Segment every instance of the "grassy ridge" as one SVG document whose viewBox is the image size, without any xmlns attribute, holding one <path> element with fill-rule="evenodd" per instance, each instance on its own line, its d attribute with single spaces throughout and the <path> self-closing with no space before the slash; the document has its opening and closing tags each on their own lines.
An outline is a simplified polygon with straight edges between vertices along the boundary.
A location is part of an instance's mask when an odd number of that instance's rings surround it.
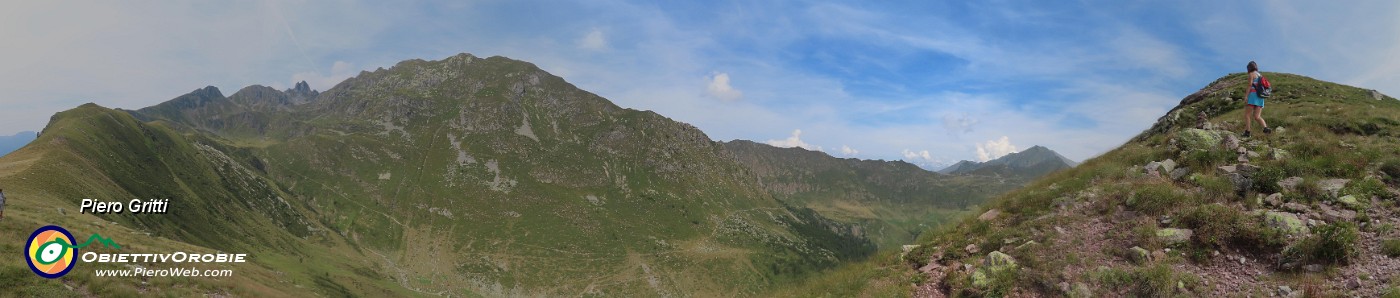
<svg viewBox="0 0 1400 298">
<path fill-rule="evenodd" d="M 1219 167 L 1236 164 L 1236 153 L 1214 143 L 1194 149 L 1186 139 L 1197 125 L 1195 114 L 1205 113 L 1221 135 L 1242 132 L 1243 73 L 1226 76 L 1190 96 L 1147 131 L 1117 149 L 1001 197 L 986 208 L 1002 210 L 1003 216 L 991 221 L 968 219 L 935 235 L 906 258 L 913 268 L 936 262 L 947 276 L 931 282 L 950 288 L 953 295 L 996 296 L 1028 292 L 1049 295 L 1074 295 L 1193 296 L 1214 293 L 1272 293 L 1282 284 L 1314 294 L 1379 295 L 1400 280 L 1391 274 L 1377 274 L 1378 282 L 1362 282 L 1358 288 L 1343 287 L 1347 275 L 1370 271 L 1364 261 L 1381 252 L 1374 242 L 1397 237 L 1392 228 L 1397 222 L 1397 173 L 1386 170 L 1400 165 L 1400 145 L 1395 138 L 1400 125 L 1400 103 L 1391 98 L 1373 99 L 1371 91 L 1288 74 L 1266 73 L 1277 91 L 1263 112 L 1271 126 L 1284 128 L 1272 134 L 1256 134 L 1242 142 L 1243 147 L 1260 154 L 1249 161 L 1260 169 L 1246 177 L 1254 181 L 1237 193 L 1234 181 Z M 1019 260 L 1019 269 L 992 277 L 986 286 L 972 283 L 974 273 L 955 268 L 951 264 L 979 264 L 989 250 L 999 250 Z M 1243 284 L 1222 279 L 1219 271 L 1230 262 L 1261 268 L 1265 276 Z M 1180 180 L 1147 175 L 1141 166 L 1170 158 L 1191 171 Z M 1312 217 L 1311 231 L 1293 235 L 1273 223 L 1279 214 Z M 1159 235 L 1165 228 L 1191 229 L 1195 232 L 1186 242 L 1172 242 Z M 1335 195 L 1325 192 L 1317 182 L 1329 179 L 1350 179 Z M 1296 211 L 1264 201 L 1264 196 L 1282 192 L 1282 203 L 1295 203 L 1306 211 Z M 1132 246 L 1156 254 L 1169 250 L 1149 262 L 1133 261 Z M 1288 177 L 1301 177 L 1305 182 L 1295 189 L 1285 189 L 1276 183 Z M 1354 218 L 1325 215 L 1327 209 L 1354 211 Z M 1322 273 L 1298 272 L 1305 263 L 1323 266 Z M 1354 206 L 1339 200 L 1347 194 L 1359 198 L 1362 203 Z M 963 250 L 968 244 L 983 248 L 975 254 Z M 1065 251 L 1065 247 L 1092 248 Z M 1242 254 L 1248 261 L 1234 261 Z"/>
</svg>

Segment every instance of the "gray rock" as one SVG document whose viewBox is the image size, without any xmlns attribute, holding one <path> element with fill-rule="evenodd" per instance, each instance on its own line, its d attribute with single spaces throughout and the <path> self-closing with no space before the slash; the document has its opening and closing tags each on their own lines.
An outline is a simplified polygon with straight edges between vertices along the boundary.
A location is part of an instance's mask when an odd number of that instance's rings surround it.
<svg viewBox="0 0 1400 298">
<path fill-rule="evenodd" d="M 1226 166 L 1221 166 L 1217 168 L 1222 174 L 1232 174 L 1237 172 L 1237 168 L 1236 165 L 1224 165 Z"/>
<path fill-rule="evenodd" d="M 1227 134 L 1223 137 L 1226 150 L 1238 150 L 1238 148 L 1241 148 L 1241 140 L 1233 134 Z"/>
<path fill-rule="evenodd" d="M 1366 206 L 1358 200 L 1352 195 L 1347 195 L 1337 198 L 1337 202 L 1346 207 L 1350 209 L 1359 211 L 1365 209 Z"/>
<path fill-rule="evenodd" d="M 1136 264 L 1144 264 L 1150 261 L 1151 257 L 1149 252 L 1145 249 L 1137 246 L 1135 246 L 1130 249 L 1129 255 L 1129 259 Z"/>
<path fill-rule="evenodd" d="M 1287 202 L 1282 205 L 1283 209 L 1289 211 L 1297 213 L 1304 213 L 1310 210 L 1307 206 L 1299 203 L 1293 202 Z"/>
<path fill-rule="evenodd" d="M 999 216 L 1001 212 L 997 209 L 991 209 L 978 216 L 978 219 L 982 221 L 990 221 L 995 219 Z"/>
<path fill-rule="evenodd" d="M 1323 270 L 1323 266 L 1318 264 L 1310 264 L 1308 265 L 1303 266 L 1303 270 L 1310 272 L 1320 272 Z"/>
<path fill-rule="evenodd" d="M 983 260 L 983 266 L 977 268 L 971 276 L 972 284 L 976 287 L 983 288 L 990 285 L 990 275 L 999 272 L 1007 270 L 1013 270 L 1017 269 L 1017 262 L 1010 256 L 998 251 L 993 251 Z"/>
<path fill-rule="evenodd" d="M 1294 291 L 1288 286 L 1284 285 L 1280 285 L 1278 288 L 1278 294 L 1281 296 L 1288 297 L 1292 296 Z"/>
<path fill-rule="evenodd" d="M 1236 166 L 1237 171 L 1244 175 L 1251 178 L 1254 174 L 1259 172 L 1260 167 L 1254 165 L 1248 164 L 1240 164 Z"/>
<path fill-rule="evenodd" d="M 1182 151 L 1187 151 L 1202 150 L 1209 151 L 1215 149 L 1222 141 L 1221 134 L 1216 131 L 1190 128 L 1179 131 L 1177 135 L 1177 144 Z"/>
<path fill-rule="evenodd" d="M 1291 213 L 1281 212 L 1269 211 L 1265 213 L 1265 221 L 1267 225 L 1278 230 L 1295 235 L 1300 235 L 1308 233 L 1309 230 L 1297 216 Z"/>
<path fill-rule="evenodd" d="M 1373 89 L 1374 90 L 1370 90 L 1370 94 L 1373 99 L 1378 100 L 1383 100 L 1386 96 L 1378 91 Z"/>
<path fill-rule="evenodd" d="M 1289 156 L 1288 152 L 1285 150 L 1277 148 L 1270 149 L 1270 158 L 1274 160 L 1286 160 Z"/>
<path fill-rule="evenodd" d="M 1337 198 L 1341 189 L 1343 189 L 1350 180 L 1348 179 L 1329 179 L 1318 182 L 1317 186 L 1325 192 L 1329 194 L 1330 198 Z"/>
<path fill-rule="evenodd" d="M 1162 172 L 1164 173 L 1168 173 L 1173 171 L 1177 166 L 1178 164 L 1173 160 L 1171 159 L 1167 159 L 1159 162 L 1162 168 Z"/>
<path fill-rule="evenodd" d="M 1170 172 L 1169 176 L 1173 180 L 1181 181 L 1180 180 L 1191 172 L 1188 167 L 1178 167 Z"/>
<path fill-rule="evenodd" d="M 1211 129 L 1211 124 L 1208 120 L 1208 115 L 1203 111 L 1199 111 L 1197 115 L 1197 124 L 1196 128 L 1199 129 L 1207 130 Z"/>
<path fill-rule="evenodd" d="M 1271 206 L 1277 207 L 1283 204 L 1282 197 L 1282 193 L 1273 193 L 1264 198 L 1264 202 Z"/>
<path fill-rule="evenodd" d="M 1158 239 L 1169 245 L 1181 244 L 1189 241 L 1194 232 L 1191 229 L 1167 228 L 1156 230 L 1156 235 Z"/>
<path fill-rule="evenodd" d="M 1161 163 L 1154 161 L 1149 163 L 1144 166 L 1145 172 L 1148 176 L 1155 177 L 1160 177 L 1161 169 Z"/>
<path fill-rule="evenodd" d="M 1304 179 L 1300 177 L 1289 177 L 1276 183 L 1283 190 L 1291 192 L 1296 190 L 1296 186 L 1304 181 Z"/>
<path fill-rule="evenodd" d="M 970 254 L 974 254 L 978 252 L 979 250 L 978 246 L 975 244 L 970 244 L 965 247 L 965 251 L 969 253 Z"/>
<path fill-rule="evenodd" d="M 1231 182 L 1234 186 L 1234 190 L 1236 195 L 1240 197 L 1244 197 L 1252 186 L 1253 180 L 1240 173 L 1230 173 L 1227 177 Z"/>
<path fill-rule="evenodd" d="M 1325 219 L 1332 222 L 1341 221 L 1353 221 L 1355 218 L 1357 213 L 1355 211 L 1344 209 L 1339 210 L 1327 205 L 1318 205 L 1321 216 Z"/>
</svg>

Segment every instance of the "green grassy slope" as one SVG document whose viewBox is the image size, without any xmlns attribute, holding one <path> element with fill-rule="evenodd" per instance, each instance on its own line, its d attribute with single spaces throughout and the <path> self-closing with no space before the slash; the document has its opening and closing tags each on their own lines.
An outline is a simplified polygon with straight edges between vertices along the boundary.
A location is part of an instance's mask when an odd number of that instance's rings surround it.
<svg viewBox="0 0 1400 298">
<path fill-rule="evenodd" d="M 792 204 L 811 208 L 831 218 L 860 226 L 863 233 L 885 249 L 896 249 L 911 242 L 922 232 L 965 216 L 969 207 L 974 207 L 988 198 L 1019 186 L 1021 181 L 959 175 L 944 175 L 921 169 L 914 165 L 899 161 L 882 161 L 835 158 L 821 152 L 795 148 L 780 148 L 743 140 L 722 143 L 742 163 L 756 176 L 762 186 L 775 196 Z"/>
<path fill-rule="evenodd" d="M 1281 285 L 1305 295 L 1379 296 L 1400 294 L 1400 259 L 1386 253 L 1381 244 L 1399 238 L 1400 212 L 1400 102 L 1371 91 L 1290 74 L 1265 73 L 1277 88 L 1263 115 L 1278 131 L 1242 139 L 1248 161 L 1242 164 L 1226 139 L 1243 131 L 1244 74 L 1227 75 L 1189 97 L 1150 128 L 1117 149 L 998 198 L 986 207 L 1002 213 L 991 221 L 971 218 L 944 230 L 906 257 L 908 273 L 920 275 L 919 295 L 990 296 L 1034 294 L 1053 296 L 1198 296 L 1227 294 L 1278 295 Z M 1168 158 L 1189 169 L 1175 179 L 1163 169 L 1155 175 L 1143 167 Z M 992 250 L 1011 255 L 1018 264 L 1006 269 L 984 263 Z M 1197 114 L 1204 113 L 1215 129 L 1198 130 Z M 1290 177 L 1302 178 L 1294 187 L 1279 185 Z"/>
</svg>

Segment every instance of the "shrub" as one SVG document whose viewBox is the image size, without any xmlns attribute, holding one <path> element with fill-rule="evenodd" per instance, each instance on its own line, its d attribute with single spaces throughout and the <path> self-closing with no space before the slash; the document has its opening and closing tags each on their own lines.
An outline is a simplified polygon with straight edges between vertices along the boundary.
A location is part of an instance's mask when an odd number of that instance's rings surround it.
<svg viewBox="0 0 1400 298">
<path fill-rule="evenodd" d="M 1194 231 L 1192 242 L 1204 248 L 1217 249 L 1229 246 L 1237 247 L 1244 251 L 1252 251 L 1266 254 L 1275 252 L 1284 245 L 1285 235 L 1277 230 L 1266 226 L 1257 218 L 1234 208 L 1219 204 L 1209 204 L 1192 208 L 1183 212 L 1179 216 L 1179 224 Z"/>
<path fill-rule="evenodd" d="M 1391 195 L 1386 189 L 1384 184 L 1380 180 L 1368 178 L 1348 185 L 1344 193 L 1355 195 L 1359 200 L 1368 201 L 1370 197 L 1375 196 L 1383 198 L 1389 198 Z"/>
<path fill-rule="evenodd" d="M 1126 202 L 1128 207 L 1138 211 L 1150 214 L 1160 214 L 1171 209 L 1176 206 L 1192 205 L 1198 202 L 1197 197 L 1189 195 L 1178 189 L 1168 184 L 1154 184 L 1141 185 Z"/>
<path fill-rule="evenodd" d="M 1357 254 L 1358 248 L 1356 244 L 1358 237 L 1357 225 L 1350 222 L 1338 222 L 1317 227 L 1315 234 L 1304 241 L 1301 247 L 1313 260 L 1335 264 L 1345 264 L 1349 262 L 1350 257 Z"/>
<path fill-rule="evenodd" d="M 1289 177 L 1284 167 L 1278 164 L 1263 164 L 1258 172 L 1253 177 L 1256 183 L 1253 183 L 1253 186 L 1256 191 L 1263 194 L 1269 194 L 1281 192 L 1280 187 L 1275 183 Z"/>
<path fill-rule="evenodd" d="M 1237 227 L 1241 221 L 1240 212 L 1229 207 L 1219 204 L 1208 204 L 1189 209 L 1180 216 L 1180 223 L 1194 231 L 1192 240 L 1198 244 L 1212 248 L 1223 248 L 1229 240 L 1235 236 Z"/>
<path fill-rule="evenodd" d="M 1392 257 L 1400 257 L 1400 239 L 1387 239 L 1381 241 L 1381 251 L 1386 255 Z"/>
<path fill-rule="evenodd" d="M 1294 188 L 1297 191 L 1285 193 L 1285 199 L 1288 201 L 1303 202 L 1314 202 L 1319 200 L 1328 196 L 1317 184 L 1318 178 L 1312 177 L 1304 178 L 1304 183 L 1300 183 Z"/>
<path fill-rule="evenodd" d="M 1182 166 L 1186 166 L 1199 171 L 1213 169 L 1218 165 L 1234 158 L 1234 153 L 1221 150 L 1214 150 L 1206 151 L 1198 150 L 1187 153 L 1185 157 L 1182 161 Z"/>
<path fill-rule="evenodd" d="M 1177 273 L 1168 265 L 1160 263 L 1154 266 L 1145 268 L 1135 268 L 1130 270 L 1116 269 L 1105 269 L 1093 273 L 1100 283 L 1116 289 L 1128 288 L 1129 296 L 1148 297 L 1168 297 L 1175 293 L 1178 281 L 1188 287 L 1193 287 L 1199 282 L 1198 278 L 1184 273 Z"/>
<path fill-rule="evenodd" d="M 1234 184 L 1227 177 L 1212 175 L 1202 175 L 1197 178 L 1195 183 L 1202 188 L 1202 195 L 1212 201 L 1228 201 L 1239 196 L 1235 193 Z"/>
<path fill-rule="evenodd" d="M 1387 178 L 1386 182 L 1390 184 L 1400 184 L 1400 159 L 1389 159 L 1381 164 L 1379 168 L 1380 172 L 1385 174 Z"/>
</svg>

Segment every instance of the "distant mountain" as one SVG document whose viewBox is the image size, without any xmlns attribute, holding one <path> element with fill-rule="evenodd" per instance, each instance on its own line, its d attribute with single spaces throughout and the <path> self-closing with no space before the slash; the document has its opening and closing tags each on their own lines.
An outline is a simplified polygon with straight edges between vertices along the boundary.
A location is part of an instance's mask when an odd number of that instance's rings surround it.
<svg viewBox="0 0 1400 298">
<path fill-rule="evenodd" d="M 960 174 L 1024 178 L 1033 179 L 1055 171 L 1074 167 L 1077 163 L 1048 148 L 1037 145 L 1023 151 L 1014 153 L 992 160 L 984 162 L 976 162 L 964 160 L 938 171 L 945 174 L 962 175 Z"/>
<path fill-rule="evenodd" d="M 27 144 L 36 138 L 37 134 L 32 131 L 23 131 L 10 136 L 0 136 L 0 156 L 3 156 L 20 148 Z"/>
<path fill-rule="evenodd" d="M 216 251 L 251 253 L 251 263 L 233 266 L 239 273 L 227 279 L 192 279 L 186 284 L 127 279 L 42 280 L 29 275 L 20 258 L 0 258 L 0 280 L 21 296 L 73 295 L 78 296 L 195 296 L 199 295 L 272 296 L 758 296 L 773 286 L 875 253 L 875 246 L 852 226 L 776 198 L 735 156 L 696 128 L 655 113 L 622 108 L 521 60 L 461 54 L 436 61 L 408 60 L 386 69 L 362 72 L 321 93 L 300 82 L 288 91 L 253 85 L 229 95 L 208 86 L 154 106 L 132 111 L 87 104 L 56 114 L 32 146 L 0 159 L 0 181 L 9 200 L 0 239 L 23 239 L 35 226 L 61 224 L 77 235 L 120 235 L 123 252 Z M 95 214 L 74 212 L 82 198 L 119 202 L 141 199 L 170 199 L 170 214 Z M 82 263 L 80 270 L 120 268 L 120 264 Z M 15 246 L 0 242 L 3 255 L 20 255 Z"/>
<path fill-rule="evenodd" d="M 921 232 L 944 221 L 957 220 L 967 207 L 979 204 L 991 197 L 1020 186 L 1017 182 L 972 176 L 952 176 L 935 173 L 903 161 L 863 160 L 851 158 L 836 158 L 820 151 L 811 151 L 801 148 L 781 148 L 745 140 L 735 140 L 721 144 L 754 174 L 761 186 L 776 197 L 794 205 L 813 209 L 825 216 L 861 227 L 863 234 L 884 247 L 897 247 L 910 242 Z"/>
</svg>

